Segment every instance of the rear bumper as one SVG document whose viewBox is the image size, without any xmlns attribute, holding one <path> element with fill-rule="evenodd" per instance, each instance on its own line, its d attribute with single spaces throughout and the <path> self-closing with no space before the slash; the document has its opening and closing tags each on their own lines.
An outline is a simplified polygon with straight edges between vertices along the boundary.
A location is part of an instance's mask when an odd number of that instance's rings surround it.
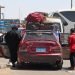
<svg viewBox="0 0 75 75">
<path fill-rule="evenodd" d="M 54 54 L 56 53 L 52 54 L 30 54 L 24 53 L 26 54 L 22 53 L 24 54 L 20 53 L 18 53 L 18 61 L 19 63 L 23 62 L 32 63 L 45 63 L 56 64 L 58 62 L 62 62 L 62 54 L 60 53 Z"/>
</svg>

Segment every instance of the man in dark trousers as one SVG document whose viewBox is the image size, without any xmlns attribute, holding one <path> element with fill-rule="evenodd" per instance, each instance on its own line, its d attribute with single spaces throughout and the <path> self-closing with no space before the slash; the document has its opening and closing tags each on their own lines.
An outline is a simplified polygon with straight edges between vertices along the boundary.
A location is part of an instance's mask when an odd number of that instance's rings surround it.
<svg viewBox="0 0 75 75">
<path fill-rule="evenodd" d="M 18 46 L 21 39 L 21 35 L 18 34 L 18 28 L 15 26 L 13 26 L 11 31 L 7 32 L 7 34 L 5 36 L 5 40 L 9 49 L 10 55 L 10 60 L 12 64 L 13 67 L 15 67 L 15 63 L 17 60 L 17 56 Z"/>
<path fill-rule="evenodd" d="M 73 27 L 70 31 L 71 34 L 70 35 L 68 40 L 70 49 L 70 61 L 71 67 L 68 69 L 73 70 L 75 70 L 75 29 Z"/>
</svg>

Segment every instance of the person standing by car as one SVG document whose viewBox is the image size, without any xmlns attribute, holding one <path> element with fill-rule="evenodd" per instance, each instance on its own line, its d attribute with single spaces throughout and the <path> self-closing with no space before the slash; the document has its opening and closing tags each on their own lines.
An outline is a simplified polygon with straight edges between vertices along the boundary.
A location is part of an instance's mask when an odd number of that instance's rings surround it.
<svg viewBox="0 0 75 75">
<path fill-rule="evenodd" d="M 21 39 L 21 35 L 19 35 L 17 30 L 19 29 L 15 26 L 13 26 L 11 31 L 7 32 L 5 36 L 5 40 L 9 49 L 10 55 L 10 59 L 9 60 L 11 61 L 12 65 L 12 67 L 15 67 L 15 63 L 17 60 L 17 56 L 18 46 Z"/>
<path fill-rule="evenodd" d="M 70 35 L 68 40 L 70 49 L 70 61 L 71 67 L 68 69 L 75 70 L 75 29 L 73 27 L 70 31 L 71 34 Z"/>
</svg>

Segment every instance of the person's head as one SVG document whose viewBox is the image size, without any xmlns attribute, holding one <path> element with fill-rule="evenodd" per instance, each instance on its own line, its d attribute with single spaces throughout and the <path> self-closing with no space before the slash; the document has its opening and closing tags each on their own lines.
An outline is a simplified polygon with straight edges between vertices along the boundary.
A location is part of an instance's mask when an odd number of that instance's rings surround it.
<svg viewBox="0 0 75 75">
<path fill-rule="evenodd" d="M 74 28 L 71 28 L 70 31 L 71 34 L 75 32 Z"/>
<path fill-rule="evenodd" d="M 12 26 L 12 30 L 18 30 L 18 28 L 16 26 Z"/>
</svg>

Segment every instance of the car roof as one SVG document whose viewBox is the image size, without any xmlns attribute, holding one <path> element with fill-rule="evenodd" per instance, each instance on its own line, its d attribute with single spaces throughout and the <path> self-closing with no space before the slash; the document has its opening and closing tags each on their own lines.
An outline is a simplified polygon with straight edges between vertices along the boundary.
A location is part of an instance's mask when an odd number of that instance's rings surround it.
<svg viewBox="0 0 75 75">
<path fill-rule="evenodd" d="M 55 12 L 59 12 L 70 11 L 75 11 L 75 8 L 71 9 L 65 9 L 54 11 Z"/>
</svg>

